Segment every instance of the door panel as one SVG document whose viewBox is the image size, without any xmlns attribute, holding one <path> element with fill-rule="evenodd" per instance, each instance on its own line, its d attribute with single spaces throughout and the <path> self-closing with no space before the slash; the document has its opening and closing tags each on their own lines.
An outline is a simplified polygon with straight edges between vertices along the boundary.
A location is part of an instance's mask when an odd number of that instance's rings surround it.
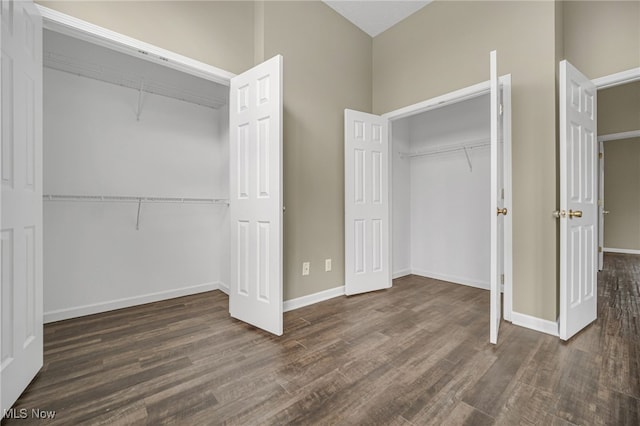
<svg viewBox="0 0 640 426">
<path fill-rule="evenodd" d="M 230 98 L 230 184 L 231 252 L 230 313 L 233 317 L 280 336 L 283 331 L 282 248 L 282 110 L 282 56 L 277 56 L 231 79 Z"/>
<path fill-rule="evenodd" d="M 596 89 L 594 84 L 567 61 L 561 61 L 560 68 L 560 216 L 560 337 L 566 341 L 597 318 L 597 239 L 596 230 L 598 218 L 597 187 L 597 160 L 598 148 L 596 138 Z"/>
<path fill-rule="evenodd" d="M 497 343 L 499 327 L 502 313 L 501 298 L 501 287 L 504 275 L 504 218 L 509 210 L 502 210 L 504 206 L 504 143 L 502 135 L 501 103 L 497 69 L 497 58 L 496 51 L 491 51 L 490 56 L 490 97 L 491 119 L 491 216 L 491 274 L 490 297 L 490 343 Z"/>
<path fill-rule="evenodd" d="M 42 20 L 31 1 L 17 2 L 2 0 L 1 37 L 2 52 L 1 63 L 2 125 L 2 158 L 1 237 L 1 301 L 2 311 L 0 361 L 1 404 L 0 411 L 10 408 L 42 366 L 43 359 L 42 214 Z"/>
<path fill-rule="evenodd" d="M 388 127 L 387 120 L 378 116 L 346 109 L 345 114 L 345 293 L 350 295 L 387 288 L 391 287 L 390 252 L 390 235 L 389 220 L 390 216 L 389 189 L 389 166 Z"/>
</svg>

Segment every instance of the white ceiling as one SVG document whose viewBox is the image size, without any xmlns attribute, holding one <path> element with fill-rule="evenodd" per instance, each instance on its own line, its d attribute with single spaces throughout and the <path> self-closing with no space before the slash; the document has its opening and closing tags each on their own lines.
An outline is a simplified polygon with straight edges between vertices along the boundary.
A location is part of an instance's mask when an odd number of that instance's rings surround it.
<svg viewBox="0 0 640 426">
<path fill-rule="evenodd" d="M 372 1 L 368 0 L 341 0 L 335 1 L 324 0 L 325 3 L 368 34 L 372 37 L 374 37 L 411 15 L 432 1 L 433 0 L 376 0 Z"/>
</svg>

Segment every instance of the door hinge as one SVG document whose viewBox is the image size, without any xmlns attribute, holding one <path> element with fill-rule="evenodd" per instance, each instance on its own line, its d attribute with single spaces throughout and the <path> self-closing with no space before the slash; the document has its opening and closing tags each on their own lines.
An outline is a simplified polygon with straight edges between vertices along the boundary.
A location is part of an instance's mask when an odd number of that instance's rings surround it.
<svg viewBox="0 0 640 426">
<path fill-rule="evenodd" d="M 501 284 L 504 284 L 505 280 L 505 278 L 504 274 L 501 274 L 500 278 Z"/>
<path fill-rule="evenodd" d="M 600 247 L 599 245 L 598 250 L 599 253 L 603 251 L 603 249 L 601 245 Z"/>
<path fill-rule="evenodd" d="M 503 105 L 501 104 L 499 104 L 499 115 L 503 115 Z"/>
<path fill-rule="evenodd" d="M 599 160 L 600 159 L 603 159 L 603 153 L 600 152 L 598 155 Z"/>
</svg>

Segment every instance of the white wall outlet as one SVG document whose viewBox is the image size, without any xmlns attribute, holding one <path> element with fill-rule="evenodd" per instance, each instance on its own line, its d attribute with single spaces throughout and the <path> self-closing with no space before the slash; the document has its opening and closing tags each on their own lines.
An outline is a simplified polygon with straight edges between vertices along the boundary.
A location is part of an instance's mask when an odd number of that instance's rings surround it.
<svg viewBox="0 0 640 426">
<path fill-rule="evenodd" d="M 309 275 L 310 271 L 310 262 L 303 262 L 302 269 L 302 275 L 305 276 Z"/>
<path fill-rule="evenodd" d="M 330 259 L 325 259 L 325 271 L 328 272 L 332 270 L 332 260 Z"/>
</svg>

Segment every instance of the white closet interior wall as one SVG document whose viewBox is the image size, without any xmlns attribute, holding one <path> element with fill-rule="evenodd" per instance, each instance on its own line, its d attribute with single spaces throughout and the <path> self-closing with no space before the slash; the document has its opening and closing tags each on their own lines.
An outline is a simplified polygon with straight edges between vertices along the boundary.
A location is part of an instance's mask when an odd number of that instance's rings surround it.
<svg viewBox="0 0 640 426">
<path fill-rule="evenodd" d="M 439 108 L 392 122 L 392 129 L 394 160 L 393 169 L 393 218 L 394 276 L 402 276 L 410 273 L 488 289 L 490 284 L 490 198 L 489 99 L 487 94 L 472 99 Z M 462 146 L 467 146 L 467 152 L 463 151 Z"/>
<path fill-rule="evenodd" d="M 228 198 L 228 108 L 218 105 L 218 109 L 144 91 L 139 103 L 140 90 L 45 67 L 44 76 L 44 194 L 96 195 L 192 198 Z M 45 322 L 214 289 L 228 282 L 229 246 L 228 208 L 225 204 L 142 203 L 137 231 L 138 203 L 75 201 L 46 201 L 44 205 L 44 300 Z M 46 31 L 45 54 L 55 47 L 50 44 L 64 36 Z M 183 82 L 170 86 L 177 94 Z M 115 69 L 123 70 L 110 58 L 109 62 Z"/>
</svg>

